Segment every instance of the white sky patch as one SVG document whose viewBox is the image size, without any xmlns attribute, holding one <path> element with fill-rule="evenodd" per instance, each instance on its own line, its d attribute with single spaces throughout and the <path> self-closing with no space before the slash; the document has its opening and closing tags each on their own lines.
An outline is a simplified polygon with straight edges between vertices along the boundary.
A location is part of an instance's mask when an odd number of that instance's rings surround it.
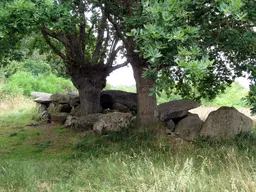
<svg viewBox="0 0 256 192">
<path fill-rule="evenodd" d="M 112 72 L 107 78 L 107 82 L 112 85 L 115 86 L 121 85 L 125 85 L 129 86 L 131 85 L 135 85 L 135 81 L 134 79 L 132 67 L 129 64 L 127 67 L 123 67 L 119 69 Z"/>
<path fill-rule="evenodd" d="M 249 81 L 248 79 L 243 77 L 240 77 L 235 80 L 238 82 L 248 90 L 249 90 L 250 79 Z"/>
</svg>

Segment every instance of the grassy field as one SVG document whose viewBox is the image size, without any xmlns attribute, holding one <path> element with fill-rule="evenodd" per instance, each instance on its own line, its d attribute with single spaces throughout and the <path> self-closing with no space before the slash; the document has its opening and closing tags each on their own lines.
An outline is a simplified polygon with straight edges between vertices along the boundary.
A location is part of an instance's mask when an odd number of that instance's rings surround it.
<svg viewBox="0 0 256 192">
<path fill-rule="evenodd" d="M 171 191 L 214 191 L 256 191 L 256 133 L 245 134 L 226 142 L 220 142 L 206 141 L 202 138 L 192 143 L 186 142 L 159 134 L 161 126 L 158 126 L 148 133 L 137 133 L 133 129 L 106 136 L 96 136 L 92 133 L 75 132 L 57 125 L 27 126 L 38 121 L 38 117 L 34 102 L 24 97 L 9 98 L 0 100 L 0 192 L 24 191 L 65 192 L 93 191 L 97 192 L 128 191 L 166 192 Z"/>
</svg>

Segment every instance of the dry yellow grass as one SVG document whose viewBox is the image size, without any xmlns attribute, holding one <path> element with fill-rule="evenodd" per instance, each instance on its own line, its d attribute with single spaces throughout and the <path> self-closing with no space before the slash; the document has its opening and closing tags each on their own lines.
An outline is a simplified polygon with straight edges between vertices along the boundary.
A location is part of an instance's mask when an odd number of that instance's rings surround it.
<svg viewBox="0 0 256 192">
<path fill-rule="evenodd" d="M 0 116 L 3 116 L 9 114 L 13 114 L 22 112 L 24 110 L 30 109 L 36 106 L 35 102 L 31 99 L 23 96 L 16 96 L 14 97 L 5 98 L 1 100 L 0 101 Z"/>
</svg>

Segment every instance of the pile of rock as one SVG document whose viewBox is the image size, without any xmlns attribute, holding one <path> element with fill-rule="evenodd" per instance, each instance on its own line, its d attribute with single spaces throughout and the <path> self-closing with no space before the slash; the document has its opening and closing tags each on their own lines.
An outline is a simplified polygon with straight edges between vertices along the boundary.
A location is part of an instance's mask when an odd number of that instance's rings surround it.
<svg viewBox="0 0 256 192">
<path fill-rule="evenodd" d="M 31 96 L 35 98 L 35 102 L 39 104 L 38 108 L 40 113 L 41 120 L 49 122 L 57 122 L 63 124 L 67 127 L 78 129 L 89 130 L 93 129 L 96 133 L 101 133 L 105 131 L 118 131 L 122 127 L 127 127 L 130 123 L 132 119 L 133 115 L 131 114 L 136 114 L 137 106 L 137 98 L 135 93 L 131 93 L 122 91 L 112 90 L 102 91 L 101 96 L 101 104 L 103 111 L 103 113 L 87 115 L 88 116 L 81 116 L 80 103 L 79 95 L 74 93 L 60 94 L 61 93 L 51 94 L 39 92 L 32 92 Z"/>
<path fill-rule="evenodd" d="M 239 134 L 243 132 L 247 132 L 251 130 L 253 126 L 253 121 L 248 117 L 241 113 L 233 107 L 221 107 L 217 110 L 210 113 L 204 123 L 197 114 L 193 114 L 188 111 L 194 108 L 199 107 L 199 103 L 191 100 L 177 100 L 158 105 L 157 109 L 158 111 L 160 121 L 164 122 L 168 130 L 167 132 L 172 133 L 172 132 L 177 136 L 190 141 L 194 140 L 196 137 L 201 136 L 211 137 L 217 139 L 227 139 L 232 138 Z"/>
<path fill-rule="evenodd" d="M 85 116 L 81 116 L 80 107 L 80 102 L 78 94 L 71 93 L 65 94 L 53 94 L 34 92 L 31 95 L 35 98 L 35 102 L 39 103 L 39 108 L 41 119 L 50 122 L 52 121 L 61 123 L 68 127 L 81 130 L 93 130 L 97 133 L 102 134 L 109 131 L 118 131 L 122 128 L 129 127 L 137 111 L 137 97 L 135 93 L 113 90 L 102 91 L 101 96 L 101 105 L 104 112 Z M 250 131 L 252 129 L 253 123 L 251 119 L 232 107 L 222 107 L 215 111 L 211 112 L 205 122 L 202 121 L 197 114 L 190 113 L 189 110 L 199 107 L 199 103 L 188 99 L 176 100 L 161 104 L 157 106 L 157 112 L 159 121 L 163 122 L 167 128 L 167 132 L 187 140 L 192 141 L 199 135 L 212 137 L 220 139 L 227 139 L 235 136 L 242 132 Z"/>
<path fill-rule="evenodd" d="M 200 106 L 198 102 L 193 101 L 191 100 L 186 99 L 182 100 L 176 100 L 161 104 L 157 106 L 157 111 L 159 116 L 159 120 L 163 122 L 166 125 L 167 129 L 170 133 L 173 132 L 180 137 L 187 140 L 193 140 L 199 133 L 202 127 L 203 123 L 203 121 L 199 118 L 200 117 L 196 114 L 189 113 L 189 110 L 192 109 L 196 108 Z"/>
</svg>

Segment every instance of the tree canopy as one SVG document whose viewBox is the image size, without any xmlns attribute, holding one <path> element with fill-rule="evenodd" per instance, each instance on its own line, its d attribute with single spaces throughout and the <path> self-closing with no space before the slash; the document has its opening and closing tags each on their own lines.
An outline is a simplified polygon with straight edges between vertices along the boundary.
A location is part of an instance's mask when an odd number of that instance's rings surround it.
<svg viewBox="0 0 256 192">
<path fill-rule="evenodd" d="M 197 1 L 185 0 L 183 1 L 163 1 L 159 2 L 153 1 L 145 1 L 143 4 L 143 19 L 145 19 L 145 24 L 141 27 L 133 29 L 129 35 L 134 36 L 138 45 L 138 52 L 151 63 L 150 67 L 145 71 L 144 75 L 157 79 L 157 87 L 160 91 L 163 89 L 170 93 L 174 91 L 184 97 L 191 97 L 197 99 L 204 97 L 213 98 L 228 85 L 234 81 L 235 77 L 242 76 L 244 72 L 248 72 L 255 61 L 256 39 L 255 25 L 256 17 L 256 4 L 251 1 Z"/>
<path fill-rule="evenodd" d="M 122 47 L 117 45 L 119 40 L 115 33 L 112 26 L 107 20 L 106 14 L 104 6 L 98 7 L 91 1 L 82 1 L 75 0 L 71 1 L 47 0 L 13 0 L 15 1 L 2 2 L 0 6 L 0 17 L 1 21 L 0 28 L 0 42 L 2 50 L 10 51 L 18 46 L 21 39 L 29 35 L 36 34 L 41 34 L 45 41 L 54 53 L 60 57 L 64 62 L 68 72 L 74 84 L 79 91 L 81 99 L 82 108 L 85 114 L 101 111 L 99 102 L 100 92 L 106 85 L 106 78 L 112 71 L 128 64 L 126 62 L 120 65 L 116 65 L 115 58 L 118 52 L 122 50 Z"/>
<path fill-rule="evenodd" d="M 99 94 L 106 84 L 106 77 L 114 70 L 126 65 L 129 61 L 133 68 L 137 88 L 139 107 L 139 113 L 145 122 L 153 119 L 156 102 L 155 94 L 165 90 L 169 93 L 174 91 L 183 97 L 190 97 L 196 99 L 204 97 L 213 98 L 228 85 L 232 83 L 237 76 L 242 76 L 244 72 L 251 73 L 252 79 L 256 76 L 254 72 L 255 62 L 256 37 L 255 33 L 256 3 L 252 0 L 216 0 L 212 1 L 206 0 L 199 1 L 189 0 L 164 0 L 160 1 L 142 0 L 76 0 L 69 1 L 63 0 L 13 0 L 11 1 L 2 1 L 0 5 L 0 45 L 1 51 L 0 58 L 16 49 L 21 39 L 32 34 L 41 34 L 48 47 L 63 60 L 74 84 L 78 89 L 83 104 L 84 114 L 100 111 L 99 102 Z M 120 65 L 116 65 L 115 58 L 118 52 L 122 51 L 125 46 L 125 52 L 123 52 L 128 61 Z M 121 39 L 124 46 L 118 46 Z M 45 47 L 38 43 L 39 47 Z"/>
</svg>

